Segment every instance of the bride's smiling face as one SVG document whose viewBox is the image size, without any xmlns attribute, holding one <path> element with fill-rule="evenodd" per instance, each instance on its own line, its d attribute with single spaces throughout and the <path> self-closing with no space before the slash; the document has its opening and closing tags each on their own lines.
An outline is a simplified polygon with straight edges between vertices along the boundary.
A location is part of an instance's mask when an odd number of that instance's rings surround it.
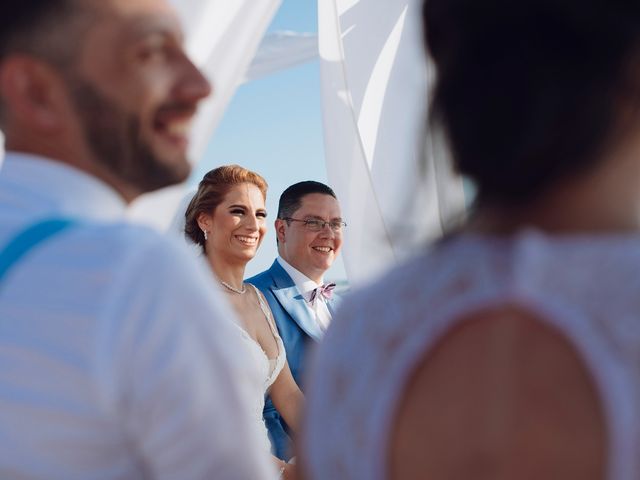
<svg viewBox="0 0 640 480">
<path fill-rule="evenodd" d="M 211 215 L 204 219 L 209 224 L 207 246 L 208 255 L 220 258 L 233 262 L 246 263 L 255 256 L 266 232 L 266 218 L 265 199 L 257 186 L 251 183 L 243 183 L 232 187 Z"/>
</svg>

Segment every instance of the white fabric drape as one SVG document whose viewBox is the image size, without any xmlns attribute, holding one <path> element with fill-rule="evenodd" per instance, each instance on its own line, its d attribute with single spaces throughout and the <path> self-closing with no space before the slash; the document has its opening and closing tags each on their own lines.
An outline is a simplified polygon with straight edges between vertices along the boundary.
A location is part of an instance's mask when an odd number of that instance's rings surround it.
<svg viewBox="0 0 640 480">
<path fill-rule="evenodd" d="M 232 97 L 243 78 L 265 32 L 282 0 L 171 0 L 182 19 L 187 41 L 187 49 L 194 61 L 210 79 L 213 85 L 213 94 L 200 108 L 197 118 L 193 127 L 190 157 L 196 162 L 201 159 L 212 135 Z M 164 229 L 168 227 L 185 193 L 185 186 L 176 186 L 139 197 L 130 208 L 130 216 L 134 219 Z"/>
<path fill-rule="evenodd" d="M 454 175 L 441 140 L 431 133 L 424 134 L 428 88 L 433 76 L 423 54 L 420 21 L 420 0 L 320 0 L 318 4 L 325 152 L 329 180 L 339 197 L 345 219 L 349 225 L 345 234 L 344 259 L 349 281 L 353 285 L 369 280 L 411 253 L 420 242 L 440 235 L 448 220 L 464 211 L 464 195 L 461 180 Z"/>
<path fill-rule="evenodd" d="M 282 0 L 171 0 L 182 18 L 187 37 L 187 49 L 195 62 L 213 82 L 214 92 L 212 96 L 202 107 L 193 131 L 192 157 L 198 159 L 202 156 L 210 137 L 253 58 L 267 28 Z"/>
<path fill-rule="evenodd" d="M 245 76 L 244 82 L 248 82 L 297 65 L 314 60 L 318 58 L 318 39 L 316 34 L 285 31 L 271 33 L 265 36 Z"/>
</svg>

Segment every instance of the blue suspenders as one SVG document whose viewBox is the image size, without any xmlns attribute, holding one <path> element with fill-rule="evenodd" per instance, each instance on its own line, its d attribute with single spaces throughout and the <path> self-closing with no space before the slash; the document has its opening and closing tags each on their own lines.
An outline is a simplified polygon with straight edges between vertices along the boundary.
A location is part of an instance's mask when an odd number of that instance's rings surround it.
<svg viewBox="0 0 640 480">
<path fill-rule="evenodd" d="M 77 222 L 69 219 L 50 219 L 33 224 L 22 231 L 11 240 L 0 252 L 0 282 L 9 270 L 23 257 L 31 250 L 49 238 L 63 231 Z"/>
</svg>

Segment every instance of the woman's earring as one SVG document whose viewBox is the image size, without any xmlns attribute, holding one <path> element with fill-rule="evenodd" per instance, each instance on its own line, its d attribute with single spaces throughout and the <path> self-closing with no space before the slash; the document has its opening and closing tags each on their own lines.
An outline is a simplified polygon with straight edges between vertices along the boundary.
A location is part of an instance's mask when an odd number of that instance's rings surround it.
<svg viewBox="0 0 640 480">
<path fill-rule="evenodd" d="M 206 242 L 208 239 L 208 234 L 206 230 L 203 230 L 204 238 Z"/>
</svg>

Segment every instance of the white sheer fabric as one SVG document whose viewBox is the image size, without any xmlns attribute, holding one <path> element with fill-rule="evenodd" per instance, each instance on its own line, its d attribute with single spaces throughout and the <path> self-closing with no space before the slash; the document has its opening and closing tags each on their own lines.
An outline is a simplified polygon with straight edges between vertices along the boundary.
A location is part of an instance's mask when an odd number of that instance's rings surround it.
<svg viewBox="0 0 640 480">
<path fill-rule="evenodd" d="M 196 160 L 200 159 L 213 132 L 252 60 L 267 28 L 282 0 L 171 0 L 182 18 L 187 37 L 187 49 L 196 63 L 212 81 L 215 93 L 203 104 L 194 128 L 191 155 Z"/>
<path fill-rule="evenodd" d="M 350 283 L 356 284 L 395 264 L 424 239 L 440 235 L 446 222 L 465 208 L 461 180 L 453 176 L 441 143 L 434 137 L 428 135 L 426 148 L 419 142 L 424 136 L 424 117 L 431 72 L 427 70 L 421 39 L 419 0 L 325 0 L 318 2 L 325 146 L 328 177 L 340 199 L 344 216 L 349 225 L 344 244 L 344 260 Z M 426 153 L 425 175 L 421 177 L 419 164 L 423 149 Z"/>
<path fill-rule="evenodd" d="M 472 237 L 456 239 L 434 248 L 432 252 L 398 269 L 369 289 L 346 300 L 319 350 L 307 392 L 307 416 L 303 445 L 311 472 L 310 479 L 358 479 L 381 480 L 385 478 L 388 445 L 395 409 L 414 365 L 465 315 L 477 309 L 504 303 L 518 304 L 538 314 L 566 336 L 581 356 L 595 383 L 609 430 L 608 480 L 632 480 L 640 477 L 640 276 L 640 238 L 636 236 L 547 237 L 535 232 L 525 232 L 511 239 Z"/>
<path fill-rule="evenodd" d="M 288 31 L 281 31 L 272 33 L 265 36 L 244 78 L 244 82 L 248 82 L 268 75 L 318 58 L 318 38 L 316 34 L 306 33 L 300 33 Z"/>
</svg>

